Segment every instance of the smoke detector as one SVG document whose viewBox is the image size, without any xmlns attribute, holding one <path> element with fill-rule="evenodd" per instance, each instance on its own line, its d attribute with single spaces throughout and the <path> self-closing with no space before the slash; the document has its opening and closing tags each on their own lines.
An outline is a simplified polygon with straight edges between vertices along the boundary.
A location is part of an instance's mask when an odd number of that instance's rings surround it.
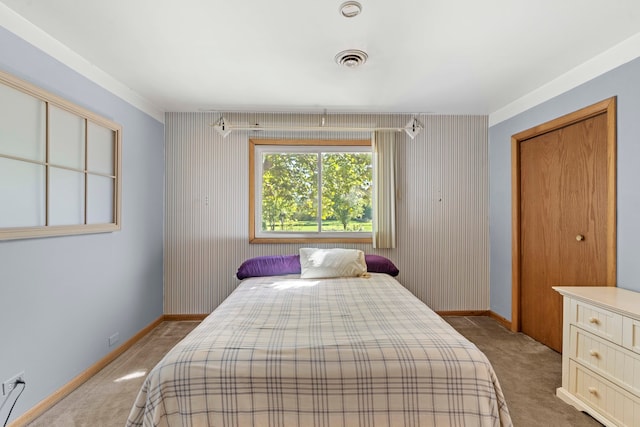
<svg viewBox="0 0 640 427">
<path fill-rule="evenodd" d="M 363 64 L 367 61 L 368 57 L 367 53 L 361 50 L 354 49 L 351 49 L 340 52 L 334 57 L 337 64 L 345 66 L 349 68 L 355 68 Z"/>
<path fill-rule="evenodd" d="M 362 10 L 362 6 L 359 2 L 355 1 L 346 1 L 340 5 L 339 12 L 340 10 L 341 15 L 347 18 L 352 18 L 360 14 Z"/>
</svg>

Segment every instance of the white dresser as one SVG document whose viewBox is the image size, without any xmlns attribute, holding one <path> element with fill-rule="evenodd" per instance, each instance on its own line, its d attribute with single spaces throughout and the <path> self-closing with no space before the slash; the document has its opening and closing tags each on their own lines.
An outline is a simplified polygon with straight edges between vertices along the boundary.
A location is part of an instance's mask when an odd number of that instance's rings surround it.
<svg viewBox="0 0 640 427">
<path fill-rule="evenodd" d="M 563 297 L 563 344 L 562 367 L 562 387 L 557 389 L 557 396 L 578 409 L 586 412 L 602 423 L 608 426 L 640 426 L 640 293 L 613 287 L 554 287 Z"/>
</svg>

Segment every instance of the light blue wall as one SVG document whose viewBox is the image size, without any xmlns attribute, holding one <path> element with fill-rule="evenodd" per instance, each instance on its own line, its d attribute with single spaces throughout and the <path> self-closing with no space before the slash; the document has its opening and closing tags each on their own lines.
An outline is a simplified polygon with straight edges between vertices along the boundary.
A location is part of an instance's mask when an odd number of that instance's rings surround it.
<svg viewBox="0 0 640 427">
<path fill-rule="evenodd" d="M 490 292 L 491 310 L 511 320 L 511 135 L 613 96 L 617 96 L 617 155 L 617 285 L 622 288 L 640 291 L 640 185 L 640 59 L 636 59 L 580 86 L 539 105 L 513 118 L 490 127 L 489 132 L 490 240 Z"/>
<path fill-rule="evenodd" d="M 114 233 L 8 241 L 0 242 L 0 382 L 19 372 L 25 371 L 27 386 L 13 413 L 12 419 L 23 413 L 88 368 L 160 316 L 163 308 L 163 209 L 164 151 L 164 125 L 0 27 L 0 69 L 14 75 L 121 124 L 123 128 L 122 153 L 122 230 Z M 108 337 L 119 331 L 120 341 L 113 347 L 108 347 Z M 10 404 L 0 410 L 0 419 L 4 421 Z"/>
</svg>

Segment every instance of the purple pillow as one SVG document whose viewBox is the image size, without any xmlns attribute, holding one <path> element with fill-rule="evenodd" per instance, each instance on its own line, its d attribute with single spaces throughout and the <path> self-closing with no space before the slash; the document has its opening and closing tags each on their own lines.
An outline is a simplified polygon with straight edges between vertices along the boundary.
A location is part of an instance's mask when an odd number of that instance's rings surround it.
<svg viewBox="0 0 640 427">
<path fill-rule="evenodd" d="M 237 278 L 241 280 L 250 277 L 272 276 L 276 275 L 299 274 L 301 270 L 299 255 L 275 255 L 273 256 L 262 256 L 251 258 L 242 263 L 236 274 Z"/>
<path fill-rule="evenodd" d="M 300 274 L 301 270 L 299 255 L 275 255 L 273 256 L 262 256 L 251 258 L 243 262 L 237 271 L 236 277 L 241 280 L 252 277 L 270 276 L 292 274 Z M 378 255 L 370 254 L 366 254 L 365 257 L 368 272 L 385 273 L 395 277 L 399 274 L 398 268 L 388 258 Z"/>
<path fill-rule="evenodd" d="M 394 265 L 392 261 L 383 256 L 372 254 L 365 254 L 365 261 L 367 265 L 367 272 L 384 273 L 388 274 L 394 277 L 399 274 L 398 268 Z"/>
</svg>

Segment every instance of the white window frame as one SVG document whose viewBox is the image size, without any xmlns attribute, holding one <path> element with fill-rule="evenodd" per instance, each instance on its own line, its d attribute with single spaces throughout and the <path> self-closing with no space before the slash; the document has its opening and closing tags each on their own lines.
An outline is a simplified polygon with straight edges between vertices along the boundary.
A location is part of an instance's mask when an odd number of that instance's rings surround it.
<svg viewBox="0 0 640 427">
<path fill-rule="evenodd" d="M 359 153 L 371 151 L 371 140 L 268 140 L 250 139 L 250 177 L 249 239 L 250 243 L 315 243 L 319 242 L 332 243 L 372 243 L 372 232 L 328 232 L 324 231 L 310 232 L 291 232 L 273 231 L 265 232 L 261 230 L 262 208 L 262 163 L 261 159 L 263 154 L 274 153 L 329 153 L 334 152 Z M 322 179 L 321 174 L 321 168 L 319 168 L 320 179 L 318 185 L 321 186 Z M 318 220 L 321 228 L 322 222 L 320 218 Z M 318 194 L 321 200 L 319 187 Z"/>
</svg>

